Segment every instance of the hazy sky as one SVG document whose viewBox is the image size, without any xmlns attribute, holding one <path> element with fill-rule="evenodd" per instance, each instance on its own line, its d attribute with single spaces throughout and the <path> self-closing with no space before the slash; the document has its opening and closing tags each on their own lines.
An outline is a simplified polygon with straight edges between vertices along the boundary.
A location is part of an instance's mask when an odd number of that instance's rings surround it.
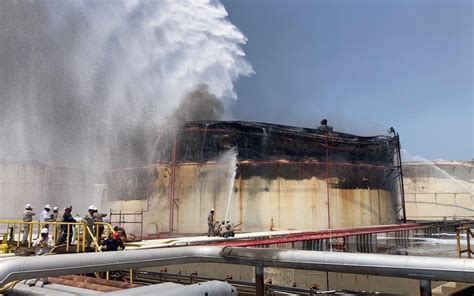
<svg viewBox="0 0 474 296">
<path fill-rule="evenodd" d="M 234 104 L 234 114 L 237 119 L 271 122 L 312 127 L 325 116 L 336 130 L 366 135 L 384 133 L 388 127 L 393 126 L 400 132 L 403 148 L 411 154 L 430 159 L 466 160 L 474 158 L 473 25 L 473 2 L 468 0 L 462 1 L 423 1 L 419 0 L 399 1 L 378 0 L 368 1 L 344 0 L 327 1 L 307 0 L 224 0 L 230 19 L 248 38 L 248 43 L 244 47 L 248 59 L 254 67 L 255 75 L 239 80 L 236 87 L 239 98 Z"/>
</svg>

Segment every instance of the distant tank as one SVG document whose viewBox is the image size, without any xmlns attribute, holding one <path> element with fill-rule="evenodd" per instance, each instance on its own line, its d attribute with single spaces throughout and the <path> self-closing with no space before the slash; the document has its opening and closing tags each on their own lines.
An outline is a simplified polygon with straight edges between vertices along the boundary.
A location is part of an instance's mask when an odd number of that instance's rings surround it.
<svg viewBox="0 0 474 296">
<path fill-rule="evenodd" d="M 404 163 L 404 174 L 407 217 L 413 220 L 438 220 L 471 219 L 474 211 L 474 203 L 472 202 L 474 197 L 474 161 L 466 161 L 462 162 L 454 161 L 413 161 Z"/>
</svg>

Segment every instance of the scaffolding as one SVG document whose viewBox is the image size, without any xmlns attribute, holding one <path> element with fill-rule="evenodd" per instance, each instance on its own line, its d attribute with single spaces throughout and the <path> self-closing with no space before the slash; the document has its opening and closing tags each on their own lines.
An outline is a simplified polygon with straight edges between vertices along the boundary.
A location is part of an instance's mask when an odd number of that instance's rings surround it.
<svg viewBox="0 0 474 296">
<path fill-rule="evenodd" d="M 143 209 L 138 212 L 124 212 L 121 210 L 114 212 L 111 208 L 109 214 L 110 219 L 110 223 L 114 225 L 118 225 L 119 227 L 123 227 L 126 231 L 126 224 L 139 224 L 140 230 L 140 234 L 141 235 L 137 236 L 131 232 L 131 235 L 126 235 L 128 241 L 132 240 L 135 241 L 141 241 L 143 238 Z M 113 217 L 117 218 L 115 221 Z"/>
</svg>

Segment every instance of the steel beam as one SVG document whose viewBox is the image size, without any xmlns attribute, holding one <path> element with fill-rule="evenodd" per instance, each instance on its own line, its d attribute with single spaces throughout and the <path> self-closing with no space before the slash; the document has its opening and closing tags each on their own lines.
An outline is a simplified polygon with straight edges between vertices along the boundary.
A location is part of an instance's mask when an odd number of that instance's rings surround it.
<svg viewBox="0 0 474 296">
<path fill-rule="evenodd" d="M 258 296 L 264 296 L 264 270 L 263 266 L 255 266 L 255 276 L 256 294 Z"/>
<path fill-rule="evenodd" d="M 430 280 L 422 279 L 418 282 L 420 282 L 420 296 L 432 296 L 431 282 Z"/>
<path fill-rule="evenodd" d="M 216 242 L 215 245 L 230 245 L 234 247 L 246 247 L 264 245 L 277 244 L 301 241 L 316 240 L 338 238 L 343 238 L 351 236 L 358 236 L 372 234 L 384 233 L 424 229 L 437 226 L 442 226 L 446 224 L 439 225 L 439 223 L 425 224 L 407 223 L 409 224 L 397 224 L 372 226 L 349 228 L 331 229 L 327 229 L 316 231 L 311 231 L 295 233 L 289 233 L 285 235 L 277 235 L 273 237 L 241 240 L 237 239 Z M 454 223 L 457 224 L 462 223 L 459 221 Z"/>
</svg>

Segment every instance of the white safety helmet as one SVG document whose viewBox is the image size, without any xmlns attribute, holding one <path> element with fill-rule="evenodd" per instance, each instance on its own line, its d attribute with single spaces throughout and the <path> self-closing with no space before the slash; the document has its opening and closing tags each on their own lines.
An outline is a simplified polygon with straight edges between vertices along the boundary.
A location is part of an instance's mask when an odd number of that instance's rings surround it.
<svg viewBox="0 0 474 296">
<path fill-rule="evenodd" d="M 215 211 L 214 208 L 210 208 L 212 209 L 209 211 L 214 212 Z"/>
<path fill-rule="evenodd" d="M 46 209 L 51 209 L 51 206 L 48 204 L 43 207 Z"/>
<path fill-rule="evenodd" d="M 32 205 L 30 204 L 26 204 L 25 207 L 25 209 L 32 209 Z"/>
<path fill-rule="evenodd" d="M 90 205 L 88 209 L 90 212 L 91 210 L 94 211 L 98 209 L 93 205 Z"/>
<path fill-rule="evenodd" d="M 53 209 L 53 211 L 58 211 L 58 207 L 56 205 Z"/>
<path fill-rule="evenodd" d="M 73 208 L 72 205 L 68 205 L 68 207 L 67 205 L 65 209 L 73 210 L 71 209 Z"/>
<path fill-rule="evenodd" d="M 42 228 L 41 230 L 41 234 L 48 234 L 49 232 L 50 231 L 46 228 Z"/>
</svg>

